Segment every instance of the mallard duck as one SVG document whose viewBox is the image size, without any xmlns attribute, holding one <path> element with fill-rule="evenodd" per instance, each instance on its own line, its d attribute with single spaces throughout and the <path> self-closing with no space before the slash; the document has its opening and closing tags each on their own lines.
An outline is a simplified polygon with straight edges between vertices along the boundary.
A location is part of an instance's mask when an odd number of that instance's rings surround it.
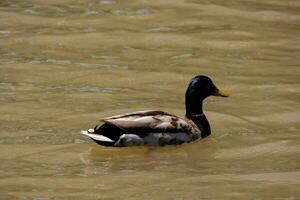
<svg viewBox="0 0 300 200">
<path fill-rule="evenodd" d="M 152 110 L 148 111 L 141 111 L 123 114 L 102 119 L 102 124 L 98 125 L 95 128 L 80 132 L 89 137 L 98 144 L 105 146 L 122 147 L 127 146 L 148 145 L 153 146 L 176 145 L 204 138 L 210 135 L 211 131 L 209 123 L 203 112 L 202 105 L 204 99 L 210 96 L 214 96 L 229 97 L 227 93 L 223 92 L 217 88 L 209 77 L 201 75 L 198 75 L 189 82 L 185 95 L 185 100 L 186 112 L 185 119 L 180 118 L 172 114 L 161 111 Z"/>
</svg>

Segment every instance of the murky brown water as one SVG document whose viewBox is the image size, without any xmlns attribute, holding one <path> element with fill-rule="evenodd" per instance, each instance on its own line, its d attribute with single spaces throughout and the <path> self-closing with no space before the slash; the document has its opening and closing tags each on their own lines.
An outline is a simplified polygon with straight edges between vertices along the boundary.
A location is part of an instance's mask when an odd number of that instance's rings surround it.
<svg viewBox="0 0 300 200">
<path fill-rule="evenodd" d="M 234 199 L 264 199 L 289 200 L 300 199 L 300 125 L 300 68 L 300 2 L 296 0 L 235 0 L 219 1 L 215 0 L 129 1 L 105 0 L 53 0 L 49 1 L 29 0 L 0 0 L 0 169 L 0 199 L 36 200 L 85 199 Z M 143 109 L 158 109 L 184 116 L 184 91 L 189 79 L 198 74 L 208 74 L 219 87 L 230 91 L 231 98 L 209 98 L 205 104 L 205 109 L 212 127 L 213 134 L 207 139 L 182 146 L 158 148 L 129 148 L 115 149 L 101 147 L 79 134 L 80 130 L 95 125 L 98 118 Z"/>
</svg>

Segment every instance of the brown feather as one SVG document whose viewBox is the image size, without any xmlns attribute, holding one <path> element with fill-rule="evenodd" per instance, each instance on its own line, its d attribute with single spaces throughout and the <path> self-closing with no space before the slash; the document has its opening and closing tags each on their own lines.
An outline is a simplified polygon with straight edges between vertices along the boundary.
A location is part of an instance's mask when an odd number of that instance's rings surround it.
<svg viewBox="0 0 300 200">
<path fill-rule="evenodd" d="M 102 119 L 102 122 L 112 124 L 124 130 L 129 133 L 135 133 L 137 134 L 161 132 L 176 133 L 182 132 L 189 133 L 199 133 L 200 131 L 198 127 L 190 120 L 185 120 L 178 117 L 174 115 L 161 111 L 156 111 L 150 110 L 152 111 L 140 111 L 131 113 L 127 113 L 123 115 L 118 115 L 107 118 Z"/>
</svg>

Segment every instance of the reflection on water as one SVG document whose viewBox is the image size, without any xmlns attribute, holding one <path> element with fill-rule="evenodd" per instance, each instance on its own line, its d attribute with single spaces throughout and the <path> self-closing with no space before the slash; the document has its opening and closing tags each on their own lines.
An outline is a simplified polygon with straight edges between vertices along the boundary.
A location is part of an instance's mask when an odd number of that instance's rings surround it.
<svg viewBox="0 0 300 200">
<path fill-rule="evenodd" d="M 262 1 L 180 1 L 132 1 L 102 0 L 74 1 L 1 0 L 0 5 L 0 159 L 0 186 L 1 190 L 0 199 L 130 199 L 298 199 L 300 194 L 299 125 L 300 118 L 299 95 L 299 2 L 295 0 L 283 1 L 270 0 Z M 214 133 L 207 139 L 180 146 L 157 148 L 141 147 L 116 149 L 100 147 L 78 133 L 82 130 L 95 125 L 101 117 L 132 111 L 150 109 L 161 109 L 183 117 L 184 111 L 184 93 L 188 80 L 199 73 L 210 76 L 219 87 L 230 91 L 231 97 L 227 99 L 209 98 L 204 105 Z"/>
</svg>

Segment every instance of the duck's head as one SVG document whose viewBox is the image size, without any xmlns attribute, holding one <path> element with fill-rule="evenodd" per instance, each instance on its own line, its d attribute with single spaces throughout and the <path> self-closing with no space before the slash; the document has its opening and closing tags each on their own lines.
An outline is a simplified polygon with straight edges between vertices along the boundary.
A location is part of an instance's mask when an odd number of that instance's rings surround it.
<svg viewBox="0 0 300 200">
<path fill-rule="evenodd" d="M 202 113 L 202 101 L 206 98 L 210 96 L 215 96 L 228 97 L 229 95 L 228 93 L 224 92 L 217 88 L 213 82 L 209 77 L 203 75 L 199 75 L 195 77 L 189 82 L 189 83 L 185 96 L 186 102 L 186 106 L 187 114 L 197 114 Z"/>
<path fill-rule="evenodd" d="M 194 77 L 190 82 L 187 89 L 186 94 L 186 95 L 191 96 L 198 98 L 198 100 L 202 99 L 202 100 L 209 96 L 216 96 L 227 97 L 230 95 L 218 89 L 213 82 L 209 77 L 203 75 L 199 75 L 199 76 Z"/>
</svg>

